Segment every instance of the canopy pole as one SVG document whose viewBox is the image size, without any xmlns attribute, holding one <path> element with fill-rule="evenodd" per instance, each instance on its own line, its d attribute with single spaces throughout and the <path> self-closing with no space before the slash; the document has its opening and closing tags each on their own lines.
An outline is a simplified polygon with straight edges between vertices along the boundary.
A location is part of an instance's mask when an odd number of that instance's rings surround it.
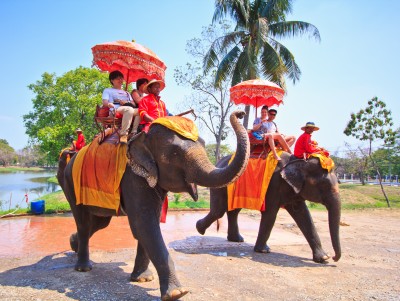
<svg viewBox="0 0 400 301">
<path fill-rule="evenodd" d="M 128 68 L 128 72 L 126 82 L 125 91 L 127 91 L 128 87 L 129 79 L 129 75 L 130 71 Z"/>
</svg>

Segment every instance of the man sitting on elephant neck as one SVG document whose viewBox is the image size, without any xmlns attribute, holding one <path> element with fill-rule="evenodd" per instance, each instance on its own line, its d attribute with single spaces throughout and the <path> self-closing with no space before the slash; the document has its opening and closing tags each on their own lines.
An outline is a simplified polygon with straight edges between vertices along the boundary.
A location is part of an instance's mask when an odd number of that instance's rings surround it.
<svg viewBox="0 0 400 301">
<path fill-rule="evenodd" d="M 314 131 L 318 131 L 319 127 L 316 126 L 314 122 L 307 122 L 306 125 L 301 128 L 304 132 L 302 135 L 300 135 L 296 142 L 294 150 L 294 156 L 305 160 L 309 158 L 311 154 L 317 153 L 321 153 L 328 157 L 329 157 L 329 152 L 322 147 L 318 147 L 318 143 L 314 140 L 311 139 L 311 136 Z"/>
<path fill-rule="evenodd" d="M 161 99 L 159 95 L 160 91 L 161 91 L 165 88 L 165 84 L 162 80 L 158 80 L 152 79 L 154 80 L 150 80 L 144 88 L 144 92 L 148 94 L 142 98 L 139 104 L 139 113 L 141 120 L 142 131 L 147 133 L 152 122 L 159 117 L 163 117 L 168 116 L 168 114 L 165 103 Z"/>
<path fill-rule="evenodd" d="M 268 144 L 272 152 L 275 159 L 279 161 L 282 160 L 277 153 L 275 148 L 275 144 L 274 140 L 277 140 L 282 147 L 286 152 L 291 153 L 290 148 L 281 134 L 277 132 L 272 131 L 271 123 L 269 123 L 268 112 L 268 106 L 263 106 L 261 112 L 261 118 L 255 118 L 253 125 L 253 132 L 263 137 L 264 140 L 268 140 Z"/>
</svg>

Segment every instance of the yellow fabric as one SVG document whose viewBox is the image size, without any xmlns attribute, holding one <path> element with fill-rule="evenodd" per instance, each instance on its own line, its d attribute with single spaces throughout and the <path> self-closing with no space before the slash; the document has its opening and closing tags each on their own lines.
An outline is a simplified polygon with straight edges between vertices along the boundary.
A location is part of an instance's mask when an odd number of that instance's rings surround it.
<svg viewBox="0 0 400 301">
<path fill-rule="evenodd" d="M 228 198 L 228 211 L 238 208 L 244 208 L 258 210 L 262 210 L 267 190 L 274 171 L 278 162 L 273 155 L 270 151 L 266 159 L 260 158 L 250 158 L 247 167 L 243 174 L 239 177 L 237 181 L 227 186 Z M 278 156 L 282 153 L 282 150 L 277 149 Z"/>
<path fill-rule="evenodd" d="M 191 140 L 196 141 L 198 140 L 198 131 L 197 127 L 192 120 L 189 119 L 184 117 L 178 116 L 169 116 L 167 117 L 161 117 L 156 119 L 152 124 L 157 123 L 162 125 Z"/>
<path fill-rule="evenodd" d="M 309 157 L 314 157 L 319 158 L 320 162 L 322 168 L 326 169 L 329 172 L 333 169 L 335 165 L 333 159 L 332 161 L 331 157 L 328 157 L 320 153 L 314 153 L 309 155 L 311 156 Z"/>
<path fill-rule="evenodd" d="M 117 145 L 110 143 L 105 143 L 99 144 L 98 139 L 94 139 L 92 143 L 86 146 L 79 151 L 75 160 L 72 172 L 74 180 L 74 186 L 76 198 L 76 205 L 80 204 L 96 206 L 109 209 L 115 209 L 117 214 L 120 203 L 120 192 L 119 190 L 120 182 L 124 173 L 128 159 L 126 155 L 127 145 L 118 143 Z"/>
</svg>

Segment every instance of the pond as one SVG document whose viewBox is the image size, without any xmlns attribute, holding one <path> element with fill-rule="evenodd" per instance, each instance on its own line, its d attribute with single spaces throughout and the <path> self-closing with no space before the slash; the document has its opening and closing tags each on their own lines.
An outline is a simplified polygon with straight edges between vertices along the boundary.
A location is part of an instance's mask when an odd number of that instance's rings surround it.
<svg viewBox="0 0 400 301">
<path fill-rule="evenodd" d="M 51 171 L 41 171 L 37 172 L 27 171 L 0 173 L 0 210 L 7 210 L 10 208 L 16 208 L 16 206 L 23 208 L 27 208 L 30 202 L 35 200 L 46 194 L 60 190 L 60 186 L 56 184 L 47 182 L 47 179 L 56 175 L 56 169 Z M 28 202 L 26 202 L 26 194 L 28 197 Z"/>
</svg>

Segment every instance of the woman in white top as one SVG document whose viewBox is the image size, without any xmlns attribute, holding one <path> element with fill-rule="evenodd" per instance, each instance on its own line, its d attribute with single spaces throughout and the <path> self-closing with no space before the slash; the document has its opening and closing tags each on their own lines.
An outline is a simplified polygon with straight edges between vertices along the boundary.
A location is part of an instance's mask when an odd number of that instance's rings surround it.
<svg viewBox="0 0 400 301">
<path fill-rule="evenodd" d="M 121 128 L 119 132 L 120 138 L 120 143 L 127 143 L 127 138 L 128 132 L 132 122 L 133 117 L 136 116 L 135 118 L 139 119 L 139 114 L 138 110 L 135 105 L 130 94 L 126 91 L 122 89 L 122 87 L 124 80 L 123 74 L 119 71 L 114 71 L 109 74 L 109 78 L 112 88 L 106 88 L 103 92 L 102 98 L 103 100 L 103 106 L 106 106 L 118 113 L 122 114 L 122 123 Z M 137 126 L 131 132 L 137 133 Z"/>
</svg>

